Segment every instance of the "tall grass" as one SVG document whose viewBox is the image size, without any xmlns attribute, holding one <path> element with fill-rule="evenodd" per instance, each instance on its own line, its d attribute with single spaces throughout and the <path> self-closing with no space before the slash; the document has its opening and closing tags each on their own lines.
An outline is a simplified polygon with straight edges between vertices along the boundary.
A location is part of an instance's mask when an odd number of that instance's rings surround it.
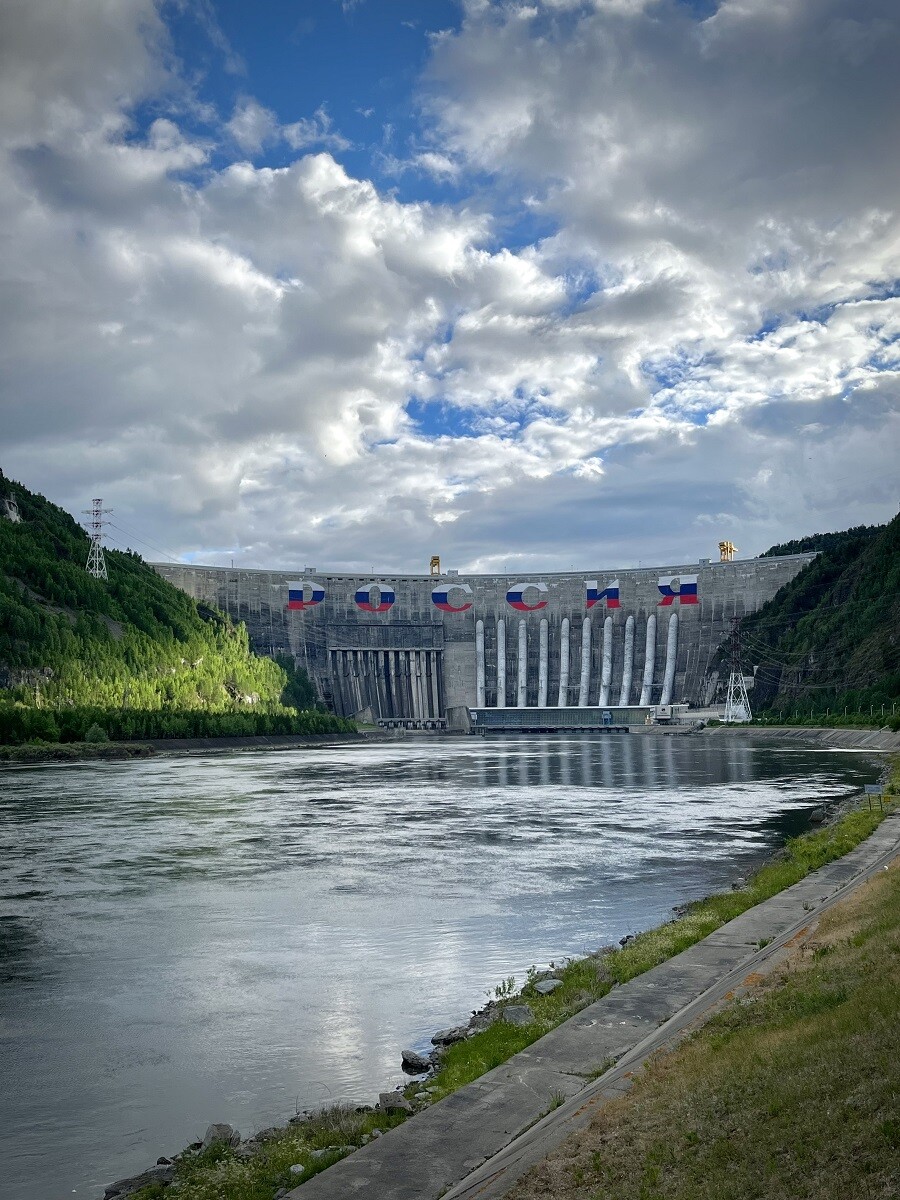
<svg viewBox="0 0 900 1200">
<path fill-rule="evenodd" d="M 761 989 L 752 991 L 710 1022 L 674 1053 L 656 1056 L 638 1079 L 630 1095 L 602 1110 L 589 1129 L 570 1140 L 511 1192 L 509 1200 L 531 1200 L 552 1195 L 556 1200 L 840 1200 L 883 1200 L 900 1195 L 900 1119 L 897 1106 L 900 1050 L 900 870 L 896 864 L 822 918 L 802 960 Z"/>
</svg>

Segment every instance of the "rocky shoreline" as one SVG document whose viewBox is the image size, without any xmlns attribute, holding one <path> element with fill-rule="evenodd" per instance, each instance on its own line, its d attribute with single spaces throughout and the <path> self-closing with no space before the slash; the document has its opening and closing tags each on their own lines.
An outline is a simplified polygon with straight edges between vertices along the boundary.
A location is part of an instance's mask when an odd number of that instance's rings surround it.
<svg viewBox="0 0 900 1200">
<path fill-rule="evenodd" d="M 501 1021 L 513 1026 L 529 1026 L 536 1018 L 530 1005 L 517 996 L 514 1002 L 500 995 L 472 1013 L 467 1023 L 438 1031 L 430 1039 L 433 1048 L 427 1055 L 411 1048 L 400 1050 L 401 1069 L 410 1077 L 410 1084 L 398 1084 L 395 1090 L 380 1092 L 376 1104 L 352 1106 L 355 1114 L 380 1112 L 411 1115 L 432 1103 L 440 1089 L 428 1087 L 429 1077 L 439 1070 L 448 1049 Z M 126 1200 L 149 1185 L 165 1188 L 174 1181 L 178 1163 L 198 1157 L 214 1147 L 231 1150 L 237 1158 L 251 1158 L 269 1142 L 282 1136 L 294 1128 L 312 1123 L 329 1112 L 328 1108 L 302 1111 L 289 1119 L 284 1125 L 267 1127 L 244 1139 L 234 1127 L 224 1121 L 210 1124 L 202 1140 L 191 1143 L 176 1155 L 159 1157 L 154 1165 L 136 1175 L 120 1179 L 106 1187 L 102 1200 Z M 564 985 L 556 975 L 553 963 L 547 971 L 530 973 L 524 992 L 532 991 L 536 996 L 548 996 Z M 315 1158 L 342 1157 L 356 1149 L 357 1145 L 332 1145 L 312 1152 Z M 598 979 L 603 977 L 602 958 L 616 950 L 617 946 L 607 945 L 584 957 L 596 960 Z M 294 1164 L 289 1169 L 299 1185 L 308 1171 L 302 1164 Z M 362 1145 L 382 1134 L 377 1129 L 359 1138 Z M 284 1188 L 274 1193 L 273 1200 L 281 1200 L 288 1190 Z M 633 940 L 634 935 L 628 935 L 619 942 L 623 947 Z M 329 1106 L 341 1110 L 341 1104 Z M 418 1091 L 410 1090 L 418 1083 Z"/>
</svg>

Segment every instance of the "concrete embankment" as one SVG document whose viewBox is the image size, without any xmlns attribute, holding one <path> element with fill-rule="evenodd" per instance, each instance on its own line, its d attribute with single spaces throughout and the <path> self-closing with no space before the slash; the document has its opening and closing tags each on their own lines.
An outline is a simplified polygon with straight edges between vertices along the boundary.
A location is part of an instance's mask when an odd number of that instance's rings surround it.
<svg viewBox="0 0 900 1200">
<path fill-rule="evenodd" d="M 761 726 L 750 725 L 746 726 L 714 726 L 704 731 L 704 736 L 753 737 L 769 737 L 792 742 L 811 744 L 823 748 L 867 750 L 900 753 L 900 733 L 885 728 L 869 729 L 845 727 Z"/>
<path fill-rule="evenodd" d="M 650 1053 L 675 1042 L 751 978 L 770 972 L 814 920 L 900 853 L 900 814 L 892 814 L 858 847 L 724 925 L 695 945 L 617 988 L 497 1068 L 287 1194 L 286 1200 L 352 1200 L 373 1196 L 381 1200 L 490 1200 L 504 1195 L 526 1170 L 590 1119 L 602 1104 L 628 1090 L 631 1077 Z"/>
</svg>

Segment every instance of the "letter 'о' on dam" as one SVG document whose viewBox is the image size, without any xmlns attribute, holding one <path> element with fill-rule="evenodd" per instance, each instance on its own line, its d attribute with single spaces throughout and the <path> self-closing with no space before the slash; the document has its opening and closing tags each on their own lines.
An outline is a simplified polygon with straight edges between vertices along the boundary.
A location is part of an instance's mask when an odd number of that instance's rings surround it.
<svg viewBox="0 0 900 1200">
<path fill-rule="evenodd" d="M 816 556 L 800 555 L 631 569 L 535 575 L 531 577 L 465 574 L 368 576 L 304 571 L 283 572 L 153 563 L 155 571 L 199 602 L 218 607 L 246 625 L 254 648 L 261 653 L 290 656 L 309 673 L 321 697 L 341 715 L 442 726 L 467 709 L 627 705 L 681 702 L 704 705 L 712 700 L 718 680 L 711 663 L 734 618 L 754 612 Z"/>
</svg>

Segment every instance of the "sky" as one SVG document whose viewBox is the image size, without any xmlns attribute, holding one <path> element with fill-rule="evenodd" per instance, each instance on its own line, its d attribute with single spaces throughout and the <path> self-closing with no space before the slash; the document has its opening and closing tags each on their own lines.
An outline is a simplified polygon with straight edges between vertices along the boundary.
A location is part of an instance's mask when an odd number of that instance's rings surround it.
<svg viewBox="0 0 900 1200">
<path fill-rule="evenodd" d="M 426 572 L 432 553 L 456 570 L 528 572 L 689 562 L 715 556 L 724 537 L 748 557 L 781 540 L 890 519 L 900 504 L 900 18 L 895 0 L 233 0 L 5 0 L 0 15 L 0 470 L 77 514 L 97 495 L 113 510 L 107 545 L 135 548 L 147 558 L 262 568 Z"/>
</svg>

